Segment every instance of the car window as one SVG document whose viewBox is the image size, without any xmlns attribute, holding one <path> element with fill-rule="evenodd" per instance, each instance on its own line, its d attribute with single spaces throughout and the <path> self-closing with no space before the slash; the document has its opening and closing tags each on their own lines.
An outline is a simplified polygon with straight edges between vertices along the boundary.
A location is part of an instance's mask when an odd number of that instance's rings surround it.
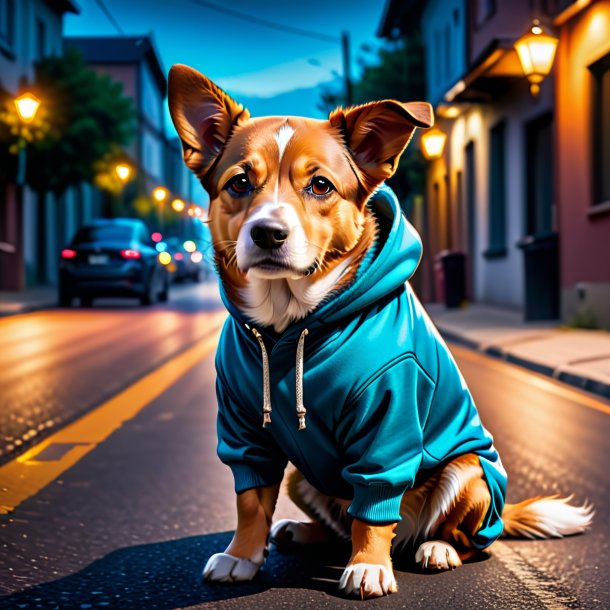
<svg viewBox="0 0 610 610">
<path fill-rule="evenodd" d="M 128 242 L 132 240 L 133 228 L 129 226 L 121 225 L 100 225 L 98 226 L 90 226 L 82 227 L 76 234 L 73 240 L 73 244 L 105 241 L 117 241 Z"/>
</svg>

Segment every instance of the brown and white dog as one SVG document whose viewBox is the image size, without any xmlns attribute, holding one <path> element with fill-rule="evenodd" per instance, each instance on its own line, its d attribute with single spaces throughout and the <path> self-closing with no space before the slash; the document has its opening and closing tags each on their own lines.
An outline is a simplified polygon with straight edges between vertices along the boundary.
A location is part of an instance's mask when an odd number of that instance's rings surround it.
<svg viewBox="0 0 610 610">
<path fill-rule="evenodd" d="M 169 79 L 170 112 L 183 144 L 185 164 L 195 173 L 210 196 L 209 220 L 216 264 L 229 300 L 250 319 L 281 334 L 290 324 L 307 316 L 331 293 L 338 293 L 351 282 L 361 261 L 375 240 L 376 222 L 366 204 L 374 190 L 395 172 L 400 156 L 416 128 L 429 128 L 433 122 L 431 106 L 425 103 L 404 103 L 388 100 L 333 111 L 327 120 L 287 117 L 250 118 L 250 113 L 204 76 L 184 65 L 172 67 Z M 271 524 L 280 484 L 250 489 L 237 495 L 238 528 L 226 552 L 210 558 L 203 575 L 211 581 L 251 580 L 262 563 L 270 532 L 277 542 L 316 543 L 335 535 L 351 537 L 353 551 L 340 583 L 342 590 L 365 598 L 388 594 L 396 590 L 390 554 L 397 524 L 377 525 L 346 517 L 347 501 L 321 495 L 298 471 L 289 476 L 289 495 L 313 519 L 309 524 L 285 520 Z M 401 541 L 419 542 L 415 560 L 428 569 L 453 569 L 476 552 L 468 542 L 490 505 L 490 495 L 477 455 L 466 454 L 444 465 L 424 481 L 406 492 L 401 501 Z M 560 498 L 534 498 L 515 505 L 506 505 L 502 516 L 505 536 L 550 537 L 583 532 L 593 518 L 590 506 L 573 507 Z M 317 205 L 308 205 L 314 196 Z"/>
</svg>

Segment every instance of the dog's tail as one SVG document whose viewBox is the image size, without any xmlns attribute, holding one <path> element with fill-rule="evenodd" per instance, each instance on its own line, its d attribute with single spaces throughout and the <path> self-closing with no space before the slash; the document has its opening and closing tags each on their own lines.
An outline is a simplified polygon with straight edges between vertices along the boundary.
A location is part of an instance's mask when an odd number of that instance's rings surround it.
<svg viewBox="0 0 610 610">
<path fill-rule="evenodd" d="M 593 506 L 586 501 L 581 507 L 569 504 L 573 497 L 561 498 L 557 495 L 534 497 L 516 504 L 506 504 L 502 514 L 504 529 L 502 537 L 537 538 L 555 538 L 582 533 L 587 530 L 591 524 L 594 513 Z"/>
</svg>

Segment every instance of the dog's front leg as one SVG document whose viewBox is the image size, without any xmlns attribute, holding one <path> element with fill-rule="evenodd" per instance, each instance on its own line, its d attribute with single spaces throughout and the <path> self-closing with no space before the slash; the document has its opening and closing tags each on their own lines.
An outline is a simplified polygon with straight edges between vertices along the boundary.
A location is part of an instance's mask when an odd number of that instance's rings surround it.
<svg viewBox="0 0 610 610">
<path fill-rule="evenodd" d="M 264 561 L 268 535 L 272 518 L 280 487 L 279 483 L 272 486 L 247 490 L 237 495 L 237 503 L 238 523 L 234 537 L 224 553 L 215 554 L 208 561 L 203 572 L 203 576 L 206 580 L 224 582 L 231 582 L 251 580 L 255 575 Z"/>
<path fill-rule="evenodd" d="M 390 554 L 391 544 L 395 534 L 396 523 L 380 526 L 366 523 L 358 519 L 354 519 L 352 526 L 352 554 L 349 562 L 341 578 L 339 586 L 344 593 L 357 595 L 364 599 L 386 595 L 397 591 L 397 587 L 393 572 Z"/>
</svg>

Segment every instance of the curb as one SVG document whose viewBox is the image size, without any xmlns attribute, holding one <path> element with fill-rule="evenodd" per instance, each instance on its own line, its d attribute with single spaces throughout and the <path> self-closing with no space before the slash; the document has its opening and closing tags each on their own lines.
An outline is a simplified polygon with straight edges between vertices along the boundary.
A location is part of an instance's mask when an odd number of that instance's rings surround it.
<svg viewBox="0 0 610 610">
<path fill-rule="evenodd" d="M 10 311 L 3 311 L 0 305 L 0 318 L 8 317 L 32 312 L 47 309 L 58 307 L 58 302 L 54 300 L 50 301 L 28 305 L 21 306 L 18 310 Z"/>
<path fill-rule="evenodd" d="M 553 368 L 535 361 L 517 357 L 505 353 L 498 347 L 493 345 L 483 348 L 480 343 L 449 330 L 444 329 L 441 325 L 437 328 L 445 340 L 489 356 L 518 366 L 549 377 L 566 384 L 597 395 L 610 400 L 610 385 L 601 381 L 573 373 Z"/>
</svg>

